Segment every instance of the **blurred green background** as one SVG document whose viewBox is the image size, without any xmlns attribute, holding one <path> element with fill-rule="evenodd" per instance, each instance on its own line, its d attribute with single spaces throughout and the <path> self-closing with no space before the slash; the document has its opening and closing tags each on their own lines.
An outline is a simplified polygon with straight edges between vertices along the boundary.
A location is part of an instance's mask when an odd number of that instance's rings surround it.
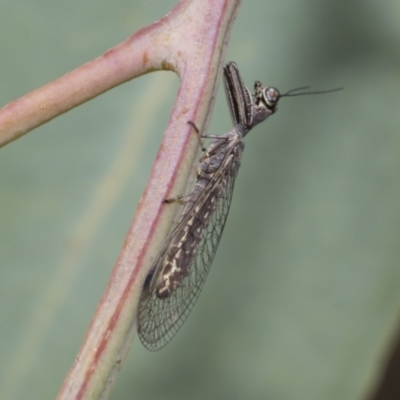
<svg viewBox="0 0 400 400">
<path fill-rule="evenodd" d="M 236 187 L 231 211 L 214 265 L 196 307 L 180 332 L 166 348 L 155 354 L 146 351 L 136 338 L 110 399 L 249 399 L 293 400 L 369 399 L 397 333 L 400 297 L 400 137 L 399 132 L 400 66 L 400 2 L 394 1 L 244 0 L 233 30 L 226 60 L 235 60 L 248 87 L 256 79 L 285 91 L 308 84 L 317 91 L 342 86 L 346 90 L 331 94 L 283 99 L 276 115 L 250 133 Z M 180 82 L 174 74 L 160 71 L 129 82 L 68 113 L 1 149 L 0 157 L 0 399 L 53 399 L 76 355 L 120 249 L 148 176 Z M 58 1 L 2 0 L 0 16 L 0 106 L 43 85 L 99 55 L 140 28 L 165 15 L 177 2 L 172 0 Z M 224 133 L 232 127 L 223 93 L 220 89 L 210 129 L 211 133 Z"/>
</svg>

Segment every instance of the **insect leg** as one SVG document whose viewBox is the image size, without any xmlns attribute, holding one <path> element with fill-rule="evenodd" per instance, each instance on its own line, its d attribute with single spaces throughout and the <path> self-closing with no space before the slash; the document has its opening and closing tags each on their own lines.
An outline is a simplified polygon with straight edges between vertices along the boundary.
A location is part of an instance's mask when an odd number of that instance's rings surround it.
<svg viewBox="0 0 400 400">
<path fill-rule="evenodd" d="M 201 140 L 203 137 L 200 133 L 200 131 L 194 122 L 189 120 L 187 123 L 192 126 L 196 133 L 198 137 L 200 145 L 202 146 L 202 150 L 203 152 L 207 149 L 204 147 L 203 148 L 203 144 Z"/>
<path fill-rule="evenodd" d="M 214 139 L 227 140 L 227 138 L 226 137 L 222 137 L 219 135 L 201 135 L 199 128 L 198 128 L 194 122 L 189 120 L 187 123 L 192 126 L 195 131 L 200 139 Z M 204 151 L 206 150 L 203 146 L 202 150 Z"/>
<path fill-rule="evenodd" d="M 179 202 L 183 204 L 186 204 L 186 200 L 191 197 L 191 193 L 189 194 L 183 195 L 179 195 L 175 197 L 163 200 L 163 203 L 167 203 L 167 204 L 175 202 Z"/>
</svg>

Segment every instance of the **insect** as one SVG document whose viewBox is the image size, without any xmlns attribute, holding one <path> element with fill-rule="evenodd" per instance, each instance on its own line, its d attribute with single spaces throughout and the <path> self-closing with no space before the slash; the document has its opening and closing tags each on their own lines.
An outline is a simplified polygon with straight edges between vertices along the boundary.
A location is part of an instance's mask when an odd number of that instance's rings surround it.
<svg viewBox="0 0 400 400">
<path fill-rule="evenodd" d="M 139 303 L 138 314 L 138 334 L 141 341 L 146 348 L 153 351 L 159 350 L 169 342 L 179 329 L 189 314 L 202 288 L 214 258 L 223 231 L 230 206 L 235 182 L 244 148 L 244 137 L 255 126 L 266 119 L 276 111 L 280 97 L 331 92 L 340 89 L 335 89 L 323 92 L 297 92 L 308 87 L 294 89 L 282 95 L 275 87 L 266 87 L 257 80 L 254 85 L 254 95 L 252 95 L 241 79 L 237 65 L 231 61 L 224 68 L 224 86 L 234 126 L 232 130 L 222 136 L 200 136 L 212 140 L 200 159 L 197 171 L 197 181 L 192 192 L 187 196 L 179 196 L 187 200 L 180 219 L 167 238 L 159 254 L 155 260 L 145 281 Z M 189 122 L 199 135 L 199 131 L 193 122 Z"/>
</svg>

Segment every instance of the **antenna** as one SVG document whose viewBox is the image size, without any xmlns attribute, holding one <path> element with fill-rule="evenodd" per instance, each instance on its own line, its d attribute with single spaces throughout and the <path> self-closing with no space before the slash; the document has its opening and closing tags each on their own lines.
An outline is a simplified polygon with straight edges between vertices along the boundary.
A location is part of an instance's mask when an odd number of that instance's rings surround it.
<svg viewBox="0 0 400 400">
<path fill-rule="evenodd" d="M 337 91 L 343 90 L 343 87 L 332 89 L 324 91 L 308 92 L 293 93 L 293 92 L 306 89 L 310 87 L 311 86 L 304 86 L 306 87 L 302 87 L 290 90 L 284 94 L 281 94 L 280 97 L 290 97 L 304 95 L 309 95 L 320 94 L 329 93 Z"/>
</svg>

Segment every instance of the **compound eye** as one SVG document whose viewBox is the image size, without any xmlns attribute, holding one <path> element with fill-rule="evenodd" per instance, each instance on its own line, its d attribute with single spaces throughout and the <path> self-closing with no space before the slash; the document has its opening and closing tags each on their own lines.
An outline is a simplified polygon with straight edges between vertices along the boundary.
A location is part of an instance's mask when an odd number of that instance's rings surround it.
<svg viewBox="0 0 400 400">
<path fill-rule="evenodd" d="M 272 87 L 269 87 L 264 89 L 264 98 L 265 102 L 268 107 L 274 109 L 280 97 L 280 93 L 279 92 L 276 88 Z"/>
</svg>

